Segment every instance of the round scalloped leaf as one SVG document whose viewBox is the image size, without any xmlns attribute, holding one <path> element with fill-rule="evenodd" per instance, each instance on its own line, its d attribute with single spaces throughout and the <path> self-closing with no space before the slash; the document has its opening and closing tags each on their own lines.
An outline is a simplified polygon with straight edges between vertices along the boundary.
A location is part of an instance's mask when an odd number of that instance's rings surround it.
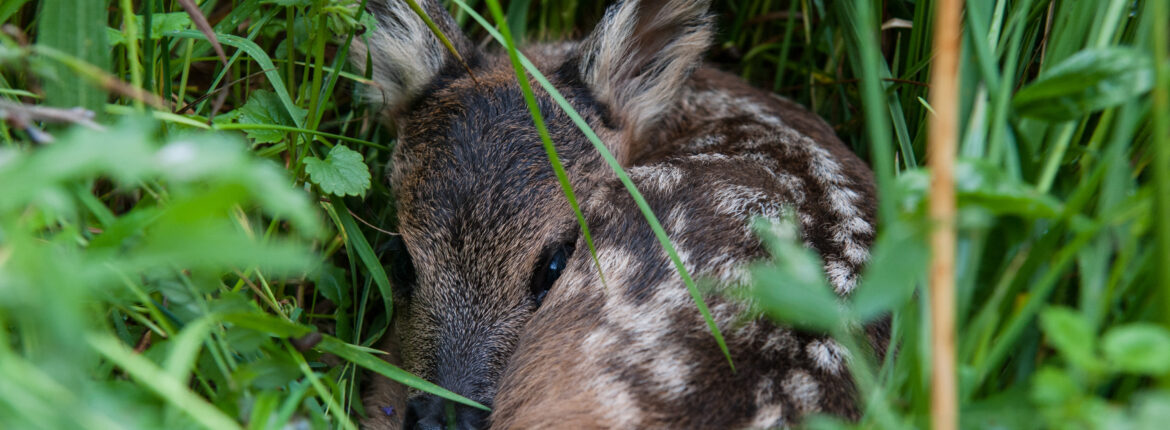
<svg viewBox="0 0 1170 430">
<path fill-rule="evenodd" d="M 337 145 L 330 151 L 325 160 L 314 157 L 305 158 L 305 168 L 312 182 L 320 187 L 323 192 L 340 196 L 350 195 L 359 196 L 371 187 L 371 175 L 367 166 L 364 162 L 361 154 L 341 145 Z"/>
</svg>

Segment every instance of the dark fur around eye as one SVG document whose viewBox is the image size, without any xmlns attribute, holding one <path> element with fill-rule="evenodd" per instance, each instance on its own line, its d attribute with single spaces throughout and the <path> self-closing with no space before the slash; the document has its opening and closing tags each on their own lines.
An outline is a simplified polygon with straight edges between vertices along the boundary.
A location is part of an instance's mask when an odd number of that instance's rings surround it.
<svg viewBox="0 0 1170 430">
<path fill-rule="evenodd" d="M 544 298 L 553 284 L 560 276 L 567 266 L 569 257 L 571 256 L 574 250 L 574 246 L 570 243 L 561 243 L 549 248 L 544 252 L 534 271 L 534 275 L 532 279 L 531 290 L 532 296 L 538 306 L 541 304 Z"/>
<path fill-rule="evenodd" d="M 395 295 L 401 295 L 404 297 L 409 297 L 415 285 L 416 280 L 415 275 L 415 270 L 413 265 L 411 256 L 401 236 L 396 235 L 391 237 L 391 239 L 380 247 L 384 264 L 388 266 L 388 275 L 393 286 Z"/>
</svg>

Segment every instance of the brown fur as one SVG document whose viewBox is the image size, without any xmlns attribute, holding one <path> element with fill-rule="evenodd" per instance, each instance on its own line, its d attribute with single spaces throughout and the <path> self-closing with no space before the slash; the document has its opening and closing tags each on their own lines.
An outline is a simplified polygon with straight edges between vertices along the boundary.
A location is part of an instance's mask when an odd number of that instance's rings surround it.
<svg viewBox="0 0 1170 430">
<path fill-rule="evenodd" d="M 374 65 L 372 98 L 399 133 L 389 180 L 396 195 L 401 234 L 417 272 L 417 284 L 384 347 L 400 350 L 405 369 L 466 397 L 496 407 L 492 421 L 503 428 L 569 424 L 590 427 L 742 425 L 779 407 L 785 411 L 770 423 L 790 423 L 811 409 L 856 416 L 848 374 L 817 370 L 807 351 L 834 351 L 829 340 L 759 321 L 735 325 L 744 306 L 715 295 L 709 297 L 742 372 L 732 377 L 691 302 L 676 298 L 680 283 L 624 191 L 581 132 L 535 83 L 537 98 L 549 130 L 602 252 L 612 256 L 609 289 L 599 287 L 573 214 L 554 177 L 506 56 L 480 52 L 458 31 L 446 31 L 475 75 L 474 81 L 428 33 L 417 33 L 418 21 L 398 0 L 369 0 L 379 25 L 352 58 L 358 66 Z M 696 69 L 711 32 L 706 0 L 627 0 L 612 7 L 596 31 L 581 43 L 531 47 L 525 52 L 615 153 L 655 208 L 694 273 L 739 283 L 742 265 L 766 256 L 757 240 L 745 228 L 751 215 L 773 216 L 787 205 L 799 215 L 803 240 L 824 257 L 832 284 L 844 295 L 852 288 L 872 237 L 874 192 L 869 170 L 836 139 L 828 125 L 799 106 L 754 89 L 733 76 L 709 68 Z M 415 391 L 405 403 L 401 387 L 379 380 L 365 397 L 370 428 L 396 428 L 404 414 L 378 416 L 385 405 L 416 415 L 410 424 L 437 428 L 441 402 Z M 576 244 L 569 267 L 541 305 L 529 288 L 550 250 Z M 679 359 L 668 352 L 684 353 L 695 377 L 675 386 L 636 363 Z M 755 194 L 728 215 L 715 196 L 742 191 Z M 484 416 L 461 406 L 456 415 L 461 429 L 482 425 Z M 442 29 L 456 28 L 433 0 L 422 4 Z M 635 421 L 613 414 L 614 393 L 623 393 Z M 665 319 L 640 322 L 636 314 L 614 326 L 617 317 L 639 310 L 658 312 Z M 794 396 L 793 389 L 815 385 L 822 396 Z M 723 409 L 701 419 L 705 402 Z M 762 384 L 758 390 L 732 390 L 733 384 Z M 581 338 L 602 339 L 582 349 Z M 608 354 L 607 361 L 577 359 Z M 662 397 L 679 389 L 686 395 Z"/>
<path fill-rule="evenodd" d="M 706 297 L 726 338 L 738 371 L 733 375 L 676 272 L 634 204 L 621 186 L 612 182 L 590 197 L 586 210 L 607 284 L 602 285 L 588 254 L 576 254 L 567 271 L 528 325 L 503 380 L 492 418 L 494 428 L 592 427 L 617 428 L 735 428 L 790 425 L 812 411 L 856 418 L 858 413 L 853 385 L 841 357 L 818 361 L 821 352 L 841 352 L 831 340 L 817 334 L 796 332 L 764 320 L 740 321 L 743 306 L 715 292 Z M 633 169 L 630 174 L 663 224 L 692 274 L 719 281 L 716 290 L 748 282 L 743 266 L 767 256 L 748 226 L 753 216 L 777 219 L 789 205 L 801 220 L 801 236 L 831 264 L 844 261 L 850 274 L 833 285 L 845 294 L 861 266 L 842 255 L 846 246 L 827 226 L 849 223 L 826 202 L 808 194 L 830 192 L 817 182 L 817 162 L 838 164 L 840 190 L 856 193 L 857 219 L 868 227 L 846 239 L 867 248 L 873 236 L 873 185 L 867 169 L 831 134 L 825 123 L 800 107 L 747 87 L 731 76 L 708 69 L 697 73 L 687 93 L 736 99 L 736 104 L 680 104 L 676 130 L 662 129 L 684 141 L 672 155 L 643 155 L 648 164 Z M 705 145 L 717 136 L 723 143 Z"/>
</svg>

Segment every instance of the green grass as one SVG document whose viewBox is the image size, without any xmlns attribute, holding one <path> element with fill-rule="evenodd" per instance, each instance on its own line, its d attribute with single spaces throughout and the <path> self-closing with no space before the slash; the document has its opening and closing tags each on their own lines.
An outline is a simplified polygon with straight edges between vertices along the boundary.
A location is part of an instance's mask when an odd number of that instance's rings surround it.
<svg viewBox="0 0 1170 430">
<path fill-rule="evenodd" d="M 387 331 L 393 288 L 377 253 L 389 237 L 368 224 L 393 231 L 392 203 L 382 180 L 393 139 L 353 97 L 359 80 L 344 61 L 355 27 L 366 21 L 356 0 L 208 0 L 200 3 L 228 57 L 227 69 L 176 0 L 116 1 L 0 1 L 0 19 L 11 26 L 0 39 L 0 96 L 7 102 L 92 109 L 104 131 L 33 121 L 0 123 L 0 378 L 0 428 L 279 428 L 296 421 L 317 428 L 352 428 L 361 411 L 360 373 L 367 369 L 424 389 L 436 388 L 377 359 L 368 349 Z M 1159 428 L 1170 409 L 1170 290 L 1170 71 L 1165 24 L 1170 21 L 1170 5 L 1151 0 L 1056 1 L 967 1 L 961 69 L 957 337 L 962 422 L 966 427 L 1043 428 Z M 926 139 L 933 8 L 927 1 L 732 0 L 716 2 L 720 33 L 709 60 L 813 109 L 877 172 L 881 197 L 881 235 L 863 285 L 844 308 L 771 282 L 816 259 L 780 239 L 770 241 L 778 261 L 757 268 L 761 310 L 829 332 L 858 347 L 846 325 L 892 311 L 898 356 L 876 363 L 857 350 L 853 364 L 868 408 L 860 428 L 926 428 L 930 411 L 926 271 Z M 604 2 L 529 0 L 482 2 L 464 2 L 480 15 L 502 19 L 521 43 L 580 36 L 602 15 Z M 476 41 L 491 37 L 469 11 L 454 6 L 455 16 Z M 819 302 L 829 303 L 831 320 L 801 314 Z M 226 92 L 222 109 L 213 113 L 218 88 Z M 895 17 L 909 24 L 880 30 Z M 332 334 L 313 344 L 313 330 Z M 835 427 L 843 424 L 819 420 L 809 425 Z"/>
</svg>

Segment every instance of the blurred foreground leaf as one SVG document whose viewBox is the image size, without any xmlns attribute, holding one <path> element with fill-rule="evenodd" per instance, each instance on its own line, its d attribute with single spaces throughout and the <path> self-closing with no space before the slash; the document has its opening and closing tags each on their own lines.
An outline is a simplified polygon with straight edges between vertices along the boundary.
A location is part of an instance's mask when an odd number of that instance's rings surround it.
<svg viewBox="0 0 1170 430">
<path fill-rule="evenodd" d="M 1020 115 L 1054 121 L 1072 120 L 1106 108 L 1119 105 L 1147 92 L 1153 87 L 1154 77 L 1152 60 L 1146 52 L 1126 47 L 1111 47 L 1102 49 L 1091 49 L 1080 51 L 1043 73 L 1041 77 L 1019 91 L 1013 99 L 1013 105 Z"/>
</svg>

